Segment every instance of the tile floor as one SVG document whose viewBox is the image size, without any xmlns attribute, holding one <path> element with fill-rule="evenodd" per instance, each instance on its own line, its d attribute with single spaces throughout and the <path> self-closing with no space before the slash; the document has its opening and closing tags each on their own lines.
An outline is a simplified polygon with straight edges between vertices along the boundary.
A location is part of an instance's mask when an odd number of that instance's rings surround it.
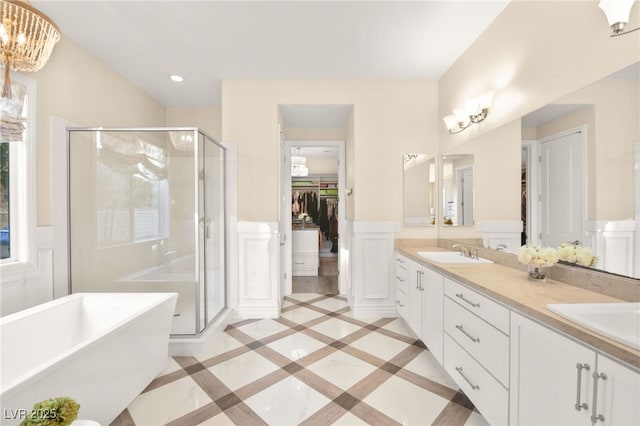
<svg viewBox="0 0 640 426">
<path fill-rule="evenodd" d="M 285 299 L 280 319 L 246 320 L 230 325 L 208 350 L 194 357 L 175 357 L 169 360 L 169 365 L 112 424 L 153 426 L 162 425 L 391 425 L 487 425 L 485 421 L 420 341 L 416 340 L 402 319 L 390 318 L 355 319 L 350 313 L 346 300 L 341 296 L 313 294 L 295 294 Z"/>
</svg>

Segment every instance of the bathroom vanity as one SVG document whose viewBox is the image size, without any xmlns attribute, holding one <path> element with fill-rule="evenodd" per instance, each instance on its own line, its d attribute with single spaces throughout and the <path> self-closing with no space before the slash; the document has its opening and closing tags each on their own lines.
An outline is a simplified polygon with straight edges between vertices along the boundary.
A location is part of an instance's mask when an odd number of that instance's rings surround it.
<svg viewBox="0 0 640 426">
<path fill-rule="evenodd" d="M 427 260 L 418 253 L 425 250 L 442 251 L 437 247 L 397 247 L 395 256 L 396 278 L 396 300 L 398 312 L 489 422 L 495 424 L 528 425 L 577 424 L 640 424 L 640 351 L 582 327 L 557 315 L 546 307 L 550 303 L 618 303 L 622 300 L 552 280 L 542 283 L 528 282 L 525 272 L 494 263 L 443 264 Z"/>
</svg>

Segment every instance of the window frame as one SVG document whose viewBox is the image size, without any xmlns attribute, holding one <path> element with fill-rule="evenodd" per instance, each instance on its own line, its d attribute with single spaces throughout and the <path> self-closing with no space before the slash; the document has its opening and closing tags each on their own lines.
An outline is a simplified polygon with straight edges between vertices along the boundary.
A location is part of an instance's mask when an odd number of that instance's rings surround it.
<svg viewBox="0 0 640 426">
<path fill-rule="evenodd" d="M 19 280 L 37 274 L 37 251 L 36 230 L 37 214 L 36 205 L 37 196 L 36 192 L 37 170 L 36 166 L 37 140 L 37 82 L 21 74 L 12 72 L 11 77 L 12 81 L 20 83 L 26 87 L 26 95 L 28 100 L 25 138 L 23 142 L 10 142 L 10 222 L 11 254 L 9 258 L 0 260 L 0 284 L 7 282 Z"/>
</svg>

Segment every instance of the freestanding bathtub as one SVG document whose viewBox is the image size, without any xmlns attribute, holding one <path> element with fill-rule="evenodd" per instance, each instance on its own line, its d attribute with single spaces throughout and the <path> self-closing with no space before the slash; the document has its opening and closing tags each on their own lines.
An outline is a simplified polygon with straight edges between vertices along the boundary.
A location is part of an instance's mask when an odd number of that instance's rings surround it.
<svg viewBox="0 0 640 426">
<path fill-rule="evenodd" d="M 18 425 L 26 412 L 30 411 L 35 403 L 49 398 L 67 396 L 76 400 L 80 405 L 79 418 L 98 421 L 104 426 L 108 426 L 166 366 L 168 358 L 168 341 L 177 297 L 176 293 L 77 293 L 0 318 L 1 378 L 0 404 L 2 408 L 0 425 Z"/>
</svg>

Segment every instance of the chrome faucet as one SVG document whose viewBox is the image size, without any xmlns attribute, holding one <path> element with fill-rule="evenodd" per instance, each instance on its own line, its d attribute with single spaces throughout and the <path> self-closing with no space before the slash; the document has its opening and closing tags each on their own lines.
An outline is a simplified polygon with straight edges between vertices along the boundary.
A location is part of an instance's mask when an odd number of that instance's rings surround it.
<svg viewBox="0 0 640 426">
<path fill-rule="evenodd" d="M 466 257 L 470 257 L 470 252 L 468 248 L 464 246 L 458 244 L 454 244 L 452 247 L 452 248 L 457 249 L 459 249 L 460 253 L 460 255 Z"/>
</svg>

